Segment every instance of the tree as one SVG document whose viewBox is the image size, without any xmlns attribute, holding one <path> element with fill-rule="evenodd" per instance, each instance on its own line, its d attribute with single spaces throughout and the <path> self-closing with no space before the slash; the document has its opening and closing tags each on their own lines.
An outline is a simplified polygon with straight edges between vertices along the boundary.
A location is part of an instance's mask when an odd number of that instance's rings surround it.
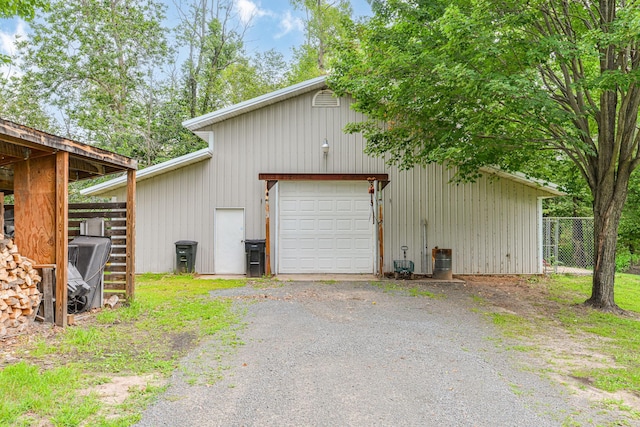
<svg viewBox="0 0 640 427">
<path fill-rule="evenodd" d="M 221 98 L 224 83 L 221 76 L 224 70 L 234 64 L 238 63 L 242 57 L 243 38 L 248 25 L 240 23 L 236 18 L 232 0 L 194 0 L 186 12 L 182 12 L 181 22 L 178 28 L 178 40 L 181 48 L 187 49 L 188 55 L 183 67 L 184 77 L 184 97 L 187 101 L 189 119 L 221 108 L 227 103 Z"/>
<path fill-rule="evenodd" d="M 541 153 L 559 152 L 573 163 L 587 184 L 593 199 L 596 255 L 591 296 L 585 303 L 606 311 L 619 311 L 614 299 L 615 256 L 618 224 L 627 195 L 630 176 L 639 163 L 638 107 L 640 103 L 640 9 L 634 1 L 614 0 L 587 1 L 551 0 L 435 0 L 426 2 L 390 0 L 373 3 L 374 17 L 353 35 L 357 41 L 345 44 L 330 84 L 339 94 L 351 93 L 357 101 L 354 108 L 369 115 L 368 122 L 351 126 L 351 131 L 362 131 L 367 139 L 369 153 L 389 153 L 391 161 L 403 167 L 436 162 L 457 168 L 459 179 L 475 179 L 481 165 L 495 165 L 507 170 L 518 170 L 539 160 Z"/>
<path fill-rule="evenodd" d="M 284 76 L 288 67 L 282 55 L 274 50 L 270 50 L 263 53 L 258 53 L 249 59 L 243 58 L 239 59 L 237 63 L 226 68 L 221 74 L 221 79 L 223 83 L 223 91 L 220 96 L 230 104 L 234 104 L 277 90 L 287 85 Z"/>
<path fill-rule="evenodd" d="M 290 0 L 292 5 L 305 13 L 304 23 L 305 27 L 305 43 L 294 49 L 294 64 L 288 75 L 288 82 L 292 84 L 325 74 L 330 66 L 334 45 L 342 38 L 348 35 L 348 29 L 352 24 L 351 18 L 352 10 L 349 1 L 343 0 L 328 1 L 324 0 Z"/>
<path fill-rule="evenodd" d="M 44 107 L 39 100 L 37 92 L 33 86 L 27 80 L 23 79 L 19 76 L 13 76 L 9 78 L 0 77 L 0 117 L 21 124 L 52 133 L 56 133 L 60 130 L 56 128 L 54 122 L 45 111 Z"/>
<path fill-rule="evenodd" d="M 45 99 L 51 109 L 58 108 L 58 116 L 62 118 L 67 136 L 85 140 L 102 147 L 128 155 L 137 156 L 145 163 L 152 162 L 158 147 L 153 146 L 153 125 L 148 121 L 154 117 L 153 111 L 159 103 L 157 96 L 159 74 L 157 65 L 167 63 L 168 48 L 161 23 L 164 18 L 164 8 L 153 0 L 87 0 L 80 2 L 57 0 L 52 3 L 52 12 L 47 14 L 42 21 L 32 23 L 31 37 L 19 43 L 20 68 L 41 99 Z"/>
</svg>

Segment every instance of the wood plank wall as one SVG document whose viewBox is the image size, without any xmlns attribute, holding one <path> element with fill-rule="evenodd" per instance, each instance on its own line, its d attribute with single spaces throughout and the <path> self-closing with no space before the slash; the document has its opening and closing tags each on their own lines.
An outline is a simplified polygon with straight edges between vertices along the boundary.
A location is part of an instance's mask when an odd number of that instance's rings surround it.
<svg viewBox="0 0 640 427">
<path fill-rule="evenodd" d="M 127 247 L 126 236 L 127 223 L 126 218 L 127 211 L 125 202 L 110 203 L 77 203 L 69 204 L 69 212 L 68 233 L 69 241 L 80 234 L 80 225 L 82 221 L 91 218 L 105 218 L 105 236 L 112 238 L 112 245 L 110 258 L 105 268 L 104 279 L 104 300 L 115 294 L 122 299 L 126 299 L 126 251 Z M 4 208 L 13 208 L 8 205 Z"/>
<path fill-rule="evenodd" d="M 80 222 L 90 218 L 104 218 L 105 236 L 110 237 L 112 241 L 111 256 L 105 268 L 104 279 L 104 296 L 105 300 L 116 293 L 123 300 L 126 296 L 126 218 L 126 202 L 118 203 L 82 203 L 69 205 L 69 241 L 80 234 Z"/>
</svg>

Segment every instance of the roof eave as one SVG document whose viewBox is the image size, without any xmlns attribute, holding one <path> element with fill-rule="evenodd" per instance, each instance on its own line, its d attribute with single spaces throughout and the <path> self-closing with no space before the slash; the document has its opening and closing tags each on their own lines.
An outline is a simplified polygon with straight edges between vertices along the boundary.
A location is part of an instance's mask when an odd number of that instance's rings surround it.
<svg viewBox="0 0 640 427">
<path fill-rule="evenodd" d="M 494 167 L 483 167 L 479 169 L 483 172 L 506 178 L 540 190 L 549 194 L 549 197 L 566 196 L 567 194 L 559 189 L 558 185 L 553 183 L 548 182 L 534 178 L 528 177 L 524 174 L 519 172 L 506 172 Z"/>
<path fill-rule="evenodd" d="M 184 121 L 182 125 L 189 130 L 194 131 L 204 127 L 248 112 L 278 102 L 297 96 L 315 89 L 320 89 L 326 86 L 326 76 L 321 76 L 316 78 L 251 99 L 195 118 Z"/>
<path fill-rule="evenodd" d="M 206 148 L 199 150 L 171 160 L 145 168 L 137 172 L 136 177 L 136 182 L 151 178 L 182 167 L 209 159 L 213 156 L 213 152 L 210 146 Z M 108 181 L 87 188 L 80 191 L 81 195 L 92 196 L 99 196 L 125 186 L 128 178 L 124 175 Z"/>
</svg>

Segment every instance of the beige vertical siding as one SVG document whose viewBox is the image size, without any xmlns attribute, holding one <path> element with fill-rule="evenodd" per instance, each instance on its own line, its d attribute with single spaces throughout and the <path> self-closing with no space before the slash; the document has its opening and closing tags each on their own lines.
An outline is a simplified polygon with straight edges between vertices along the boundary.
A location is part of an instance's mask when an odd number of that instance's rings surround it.
<svg viewBox="0 0 640 427">
<path fill-rule="evenodd" d="M 175 240 L 194 240 L 199 242 L 196 263 L 197 272 L 214 273 L 214 208 L 246 208 L 246 239 L 265 238 L 264 182 L 258 180 L 258 173 L 388 173 L 391 181 L 384 191 L 385 269 L 391 272 L 394 259 L 400 259 L 402 244 L 410 247 L 406 257 L 414 261 L 418 273 L 431 273 L 430 249 L 436 246 L 453 249 L 453 270 L 458 274 L 537 273 L 539 269 L 537 196 L 542 195 L 539 190 L 505 179 L 490 181 L 484 177 L 476 183 L 459 185 L 449 184 L 454 172 L 437 165 L 401 172 L 386 167 L 383 160 L 363 155 L 364 141 L 361 135 L 347 135 L 342 132 L 346 124 L 362 118 L 349 108 L 351 100 L 343 99 L 339 108 L 314 108 L 311 104 L 314 92 L 271 105 L 211 126 L 214 136 L 213 158 L 139 182 L 137 193 L 137 272 L 163 272 L 175 269 Z M 427 249 L 423 248 L 422 223 L 427 220 Z M 325 159 L 320 148 L 325 137 L 331 149 Z M 272 217 L 275 213 L 275 190 L 272 194 Z M 426 271 L 422 269 L 424 255 L 428 259 Z"/>
</svg>

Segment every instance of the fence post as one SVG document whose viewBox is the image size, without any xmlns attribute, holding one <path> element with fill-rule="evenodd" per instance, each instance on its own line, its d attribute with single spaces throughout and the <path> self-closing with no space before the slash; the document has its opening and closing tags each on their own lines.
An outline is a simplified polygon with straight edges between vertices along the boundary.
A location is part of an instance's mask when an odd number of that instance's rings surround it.
<svg viewBox="0 0 640 427">
<path fill-rule="evenodd" d="M 560 224 L 559 219 L 556 219 L 555 223 L 554 236 L 554 274 L 557 274 L 558 270 L 559 256 L 559 232 Z"/>
</svg>

